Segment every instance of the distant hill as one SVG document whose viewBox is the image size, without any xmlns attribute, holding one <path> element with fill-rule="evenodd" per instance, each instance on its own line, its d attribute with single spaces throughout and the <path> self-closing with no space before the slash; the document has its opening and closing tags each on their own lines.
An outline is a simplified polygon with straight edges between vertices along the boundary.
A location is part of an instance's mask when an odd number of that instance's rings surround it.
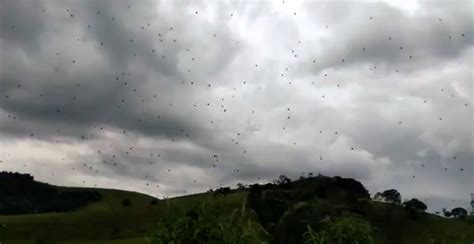
<svg viewBox="0 0 474 244">
<path fill-rule="evenodd" d="M 82 240 L 96 240 L 102 244 L 104 240 L 138 238 L 143 242 L 143 236 L 149 235 L 152 228 L 158 217 L 157 199 L 141 193 L 117 190 L 94 188 L 62 187 L 35 181 L 32 176 L 24 174 L 0 172 L 0 235 L 0 242 L 7 240 L 22 240 L 18 243 L 35 243 L 28 240 L 47 240 L 46 244 L 51 241 Z"/>
<path fill-rule="evenodd" d="M 35 181 L 32 175 L 6 172 L 0 172 L 0 214 L 24 214 L 37 213 L 60 212 L 73 211 L 90 203 L 99 201 L 102 197 L 98 191 L 81 189 L 62 188 Z"/>
<path fill-rule="evenodd" d="M 368 192 L 361 183 L 353 179 L 339 177 L 313 176 L 293 181 L 283 176 L 271 183 L 260 185 L 256 184 L 235 189 L 227 187 L 211 190 L 209 192 L 161 200 L 140 193 L 117 190 L 61 187 L 35 182 L 31 176 L 12 173 L 0 173 L 0 202 L 9 197 L 6 206 L 14 207 L 11 199 L 21 199 L 22 205 L 14 211 L 25 211 L 29 213 L 42 210 L 50 213 L 41 213 L 8 215 L 0 214 L 0 241 L 13 240 L 17 243 L 38 243 L 30 240 L 58 243 L 161 243 L 154 238 L 159 231 L 166 234 L 171 231 L 161 228 L 171 225 L 175 230 L 181 225 L 194 227 L 183 230 L 177 237 L 182 236 L 188 230 L 191 237 L 197 230 L 192 228 L 208 228 L 219 227 L 219 220 L 233 216 L 236 209 L 247 209 L 255 214 L 250 216 L 248 220 L 255 220 L 268 231 L 267 243 L 303 243 L 303 237 L 310 225 L 317 231 L 323 230 L 327 222 L 348 218 L 357 218 L 373 226 L 372 236 L 375 243 L 440 244 L 472 243 L 474 239 L 474 222 L 471 216 L 463 220 L 442 217 L 420 211 L 413 212 L 399 204 L 386 203 L 372 200 Z M 44 191 L 48 196 L 65 203 L 66 208 L 37 194 Z M 208 205 L 215 217 L 198 216 L 207 213 L 199 210 Z M 63 208 L 62 212 L 50 212 L 55 208 Z M 76 204 L 67 203 L 79 199 Z M 36 201 L 41 207 L 34 206 L 36 202 L 28 201 Z M 198 222 L 211 219 L 215 221 Z"/>
</svg>

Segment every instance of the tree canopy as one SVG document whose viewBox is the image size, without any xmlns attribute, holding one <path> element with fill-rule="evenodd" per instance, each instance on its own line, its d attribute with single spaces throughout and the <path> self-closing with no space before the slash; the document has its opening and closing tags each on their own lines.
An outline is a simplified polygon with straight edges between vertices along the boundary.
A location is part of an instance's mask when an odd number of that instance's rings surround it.
<svg viewBox="0 0 474 244">
<path fill-rule="evenodd" d="M 376 193 L 374 197 L 376 199 L 374 200 L 379 200 L 391 203 L 397 204 L 401 204 L 401 194 L 395 189 L 390 189 L 388 190 L 384 190 L 386 191 Z"/>
</svg>

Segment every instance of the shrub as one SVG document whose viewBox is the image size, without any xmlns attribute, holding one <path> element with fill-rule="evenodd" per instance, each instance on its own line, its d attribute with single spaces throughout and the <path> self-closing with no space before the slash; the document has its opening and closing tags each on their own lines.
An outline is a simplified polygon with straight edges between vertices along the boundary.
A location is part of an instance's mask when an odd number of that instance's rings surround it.
<svg viewBox="0 0 474 244">
<path fill-rule="evenodd" d="M 323 244 L 328 243 L 328 239 L 326 235 L 326 232 L 317 232 L 312 229 L 309 225 L 307 225 L 307 229 L 308 229 L 303 235 L 304 243 L 307 244 Z"/>
<path fill-rule="evenodd" d="M 365 244 L 370 244 L 375 242 L 372 237 L 372 233 L 374 229 L 369 223 L 361 219 L 354 217 L 345 217 L 343 218 L 338 218 L 334 220 L 328 220 L 319 232 L 315 232 L 309 225 L 308 227 L 308 231 L 303 234 L 303 237 L 306 244 L 325 244 L 342 243 Z"/>
<path fill-rule="evenodd" d="M 155 235 L 151 238 L 152 243 L 162 244 L 163 243 L 227 243 L 231 244 L 244 243 L 265 243 L 268 234 L 265 230 L 259 223 L 252 220 L 251 212 L 244 209 L 235 209 L 230 215 L 217 206 L 210 206 L 205 201 L 200 207 L 190 210 L 183 216 L 172 216 L 162 219 L 158 222 L 157 231 Z"/>
</svg>

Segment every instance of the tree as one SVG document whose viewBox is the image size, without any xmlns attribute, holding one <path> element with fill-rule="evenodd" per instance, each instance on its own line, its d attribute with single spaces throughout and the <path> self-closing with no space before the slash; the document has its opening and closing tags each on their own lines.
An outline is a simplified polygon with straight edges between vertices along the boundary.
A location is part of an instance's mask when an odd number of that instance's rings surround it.
<svg viewBox="0 0 474 244">
<path fill-rule="evenodd" d="M 404 208 L 408 211 L 409 215 L 410 218 L 415 220 L 419 218 L 420 216 L 420 212 L 424 212 L 427 208 L 426 204 L 425 204 L 421 201 L 415 198 L 412 199 L 407 201 L 406 200 L 403 204 Z"/>
<path fill-rule="evenodd" d="M 216 189 L 214 192 L 214 196 L 221 195 L 225 196 L 231 192 L 231 191 L 230 187 L 223 187 Z"/>
<path fill-rule="evenodd" d="M 238 190 L 239 189 L 245 189 L 246 187 L 246 185 L 242 183 L 238 183 L 236 185 Z"/>
<path fill-rule="evenodd" d="M 459 207 L 457 207 L 451 210 L 451 216 L 455 218 L 462 219 L 464 219 L 468 214 L 467 210 L 463 208 Z"/>
<path fill-rule="evenodd" d="M 283 185 L 291 183 L 291 178 L 290 180 L 287 176 L 283 175 L 280 175 L 277 180 L 274 181 L 274 184 L 279 185 Z"/>
<path fill-rule="evenodd" d="M 426 204 L 419 200 L 415 198 L 412 199 L 403 203 L 403 205 L 406 209 L 414 211 L 422 211 L 422 212 L 426 210 L 427 208 Z"/>
<path fill-rule="evenodd" d="M 377 200 L 378 200 L 396 204 L 401 204 L 401 196 L 399 192 L 395 189 L 390 189 L 388 190 L 384 190 L 386 191 L 376 193 L 374 197 L 376 201 Z"/>
<path fill-rule="evenodd" d="M 351 199 L 355 199 L 360 197 L 369 199 L 370 195 L 367 189 L 358 181 L 351 178 L 344 178 L 337 176 L 333 177 L 333 178 L 335 182 L 334 183 L 338 186 L 345 190 L 350 196 Z"/>
<path fill-rule="evenodd" d="M 448 218 L 452 216 L 451 211 L 447 211 L 446 208 L 443 208 L 442 211 L 444 216 Z"/>
</svg>

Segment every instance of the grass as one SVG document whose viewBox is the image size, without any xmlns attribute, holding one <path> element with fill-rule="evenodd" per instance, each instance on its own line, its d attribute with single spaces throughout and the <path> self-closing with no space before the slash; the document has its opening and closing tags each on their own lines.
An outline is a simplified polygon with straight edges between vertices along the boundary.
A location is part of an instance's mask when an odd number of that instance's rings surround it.
<svg viewBox="0 0 474 244">
<path fill-rule="evenodd" d="M 145 237 L 152 235 L 157 219 L 173 212 L 186 210 L 212 197 L 206 193 L 174 198 L 168 201 L 164 200 L 159 201 L 157 205 L 151 205 L 152 197 L 139 193 L 115 190 L 100 189 L 99 192 L 103 195 L 103 199 L 99 202 L 91 204 L 74 212 L 16 215 L 0 215 L 0 243 L 43 243 L 27 240 L 49 240 L 46 243 L 74 243 L 147 243 Z M 229 207 L 229 210 L 241 206 L 245 198 L 246 193 L 236 193 L 223 197 L 213 198 L 215 202 Z M 120 202 L 125 199 L 129 199 L 132 203 L 132 207 L 123 207 Z M 70 190 L 79 190 L 79 188 L 70 188 Z"/>
<path fill-rule="evenodd" d="M 389 204 L 377 202 L 372 202 L 373 208 L 372 213 L 368 217 L 375 226 L 379 229 L 375 234 L 376 243 L 399 243 L 428 244 L 433 243 L 442 244 L 472 244 L 474 241 L 474 223 L 465 221 L 461 221 L 454 219 L 448 219 L 432 214 L 427 214 L 416 220 L 410 219 L 407 212 L 400 206 L 396 206 Z M 392 219 L 387 219 L 386 215 L 387 211 L 392 211 L 391 216 Z M 441 240 L 450 240 L 448 241 L 435 242 Z"/>
<path fill-rule="evenodd" d="M 54 213 L 4 216 L 0 216 L 0 226 L 4 226 L 0 229 L 0 238 L 5 240 L 26 239 L 32 239 L 41 240 L 46 239 L 65 240 L 112 239 L 133 237 L 146 235 L 150 230 L 154 221 L 157 217 L 157 208 L 150 205 L 152 198 L 146 195 L 136 193 L 113 190 L 99 190 L 104 198 L 99 202 L 91 204 L 77 211 L 65 213 Z M 129 208 L 121 206 L 121 201 L 126 198 L 130 199 L 133 205 Z"/>
<path fill-rule="evenodd" d="M 205 200 L 224 207 L 224 211 L 242 207 L 247 196 L 247 192 L 235 192 L 228 195 L 215 197 L 206 193 L 191 195 L 158 201 L 157 205 L 150 204 L 154 198 L 140 193 L 101 189 L 97 190 L 103 195 L 103 200 L 91 204 L 74 212 L 0 216 L 0 244 L 9 243 L 80 243 L 84 244 L 101 243 L 148 243 L 146 237 L 153 235 L 158 219 L 173 214 L 178 214 L 200 204 Z M 457 244 L 471 244 L 474 240 L 474 226 L 473 221 L 461 221 L 443 218 L 429 214 L 418 220 L 411 220 L 404 209 L 400 207 L 378 202 L 371 202 L 372 209 L 367 217 L 373 225 L 379 229 L 374 236 L 376 243 L 399 243 L 422 244 L 436 243 Z M 132 207 L 125 207 L 120 203 L 125 199 L 130 199 Z M 451 240 L 448 242 L 434 242 L 437 240 Z M 388 210 L 392 219 L 386 219 Z M 72 190 L 80 190 L 80 188 L 68 188 Z"/>
</svg>

